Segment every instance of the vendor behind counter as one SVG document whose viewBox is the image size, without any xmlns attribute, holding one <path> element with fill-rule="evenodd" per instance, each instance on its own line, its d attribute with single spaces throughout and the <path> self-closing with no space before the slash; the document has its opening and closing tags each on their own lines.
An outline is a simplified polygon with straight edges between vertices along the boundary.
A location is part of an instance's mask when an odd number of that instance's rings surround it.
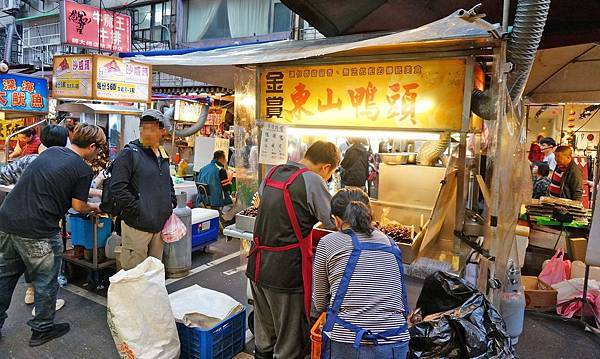
<svg viewBox="0 0 600 359">
<path fill-rule="evenodd" d="M 550 177 L 551 182 L 548 188 L 550 195 L 556 197 L 569 199 L 578 201 L 582 201 L 584 180 L 582 171 L 573 160 L 573 155 L 572 148 L 568 146 L 558 146 L 555 151 L 555 157 L 557 165 L 555 170 Z"/>
</svg>

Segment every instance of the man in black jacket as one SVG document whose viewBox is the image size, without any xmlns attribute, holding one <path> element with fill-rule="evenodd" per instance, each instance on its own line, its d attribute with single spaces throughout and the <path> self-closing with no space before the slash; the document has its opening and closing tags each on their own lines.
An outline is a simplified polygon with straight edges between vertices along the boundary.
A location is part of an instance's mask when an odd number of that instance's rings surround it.
<svg viewBox="0 0 600 359">
<path fill-rule="evenodd" d="M 127 270 L 133 268 L 150 256 L 162 259 L 163 249 L 163 242 L 161 236 L 161 231 L 176 204 L 174 189 L 169 168 L 169 156 L 159 143 L 164 132 L 162 120 L 163 114 L 157 110 L 151 110 L 144 111 L 140 120 L 140 139 L 132 142 L 125 147 L 114 161 L 110 189 L 114 197 L 115 207 L 121 218 L 122 247 L 121 260 L 122 268 Z"/>
<path fill-rule="evenodd" d="M 363 139 L 352 139 L 351 142 L 352 146 L 347 149 L 340 165 L 341 169 L 341 178 L 342 182 L 345 187 L 356 187 L 364 191 L 366 190 L 366 184 L 369 174 L 369 160 L 370 154 L 366 147 L 369 143 Z"/>
<path fill-rule="evenodd" d="M 558 146 L 555 152 L 557 166 L 551 177 L 551 182 L 549 186 L 549 194 L 555 197 L 564 198 L 578 201 L 582 200 L 584 180 L 582 171 L 574 161 L 572 153 L 572 148 L 568 146 Z"/>
</svg>

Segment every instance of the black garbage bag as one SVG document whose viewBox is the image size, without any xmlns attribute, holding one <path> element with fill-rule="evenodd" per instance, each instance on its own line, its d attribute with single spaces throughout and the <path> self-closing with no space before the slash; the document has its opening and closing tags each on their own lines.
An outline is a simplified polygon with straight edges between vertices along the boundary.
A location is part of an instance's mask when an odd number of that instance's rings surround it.
<svg viewBox="0 0 600 359">
<path fill-rule="evenodd" d="M 430 282 L 435 281 L 440 282 L 438 288 L 445 288 L 442 292 L 446 294 L 427 299 L 431 307 L 437 304 L 436 299 L 441 299 L 441 305 L 449 306 L 452 300 L 456 301 L 469 290 L 474 291 L 472 295 L 454 308 L 425 316 L 422 321 L 415 324 L 410 328 L 410 349 L 408 358 L 473 358 L 477 359 L 492 358 L 515 358 L 515 354 L 506 331 L 506 326 L 499 313 L 483 295 L 467 282 L 459 278 L 439 272 L 430 276 Z M 424 295 L 431 295 L 422 292 L 419 298 L 420 301 Z"/>
<path fill-rule="evenodd" d="M 420 309 L 423 316 L 427 316 L 431 314 L 443 312 L 456 308 L 464 303 L 475 294 L 479 291 L 470 283 L 458 277 L 441 271 L 438 271 L 428 276 L 424 281 L 421 293 L 415 306 Z"/>
</svg>

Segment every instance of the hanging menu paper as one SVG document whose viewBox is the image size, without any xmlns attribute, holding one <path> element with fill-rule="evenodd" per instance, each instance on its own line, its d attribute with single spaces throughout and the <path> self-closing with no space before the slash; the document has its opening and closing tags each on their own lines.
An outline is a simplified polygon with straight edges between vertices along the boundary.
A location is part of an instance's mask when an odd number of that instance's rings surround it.
<svg viewBox="0 0 600 359">
<path fill-rule="evenodd" d="M 259 163 L 270 165 L 275 165 L 287 163 L 288 139 L 286 126 L 265 122 L 263 127 L 262 132 L 259 156 Z"/>
</svg>

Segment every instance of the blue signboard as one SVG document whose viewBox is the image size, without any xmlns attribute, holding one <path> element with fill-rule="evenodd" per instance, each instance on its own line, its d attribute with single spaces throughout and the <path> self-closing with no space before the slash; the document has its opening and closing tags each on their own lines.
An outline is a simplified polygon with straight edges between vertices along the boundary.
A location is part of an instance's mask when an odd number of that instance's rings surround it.
<svg viewBox="0 0 600 359">
<path fill-rule="evenodd" d="M 46 79 L 8 73 L 10 74 L 0 74 L 0 112 L 25 112 L 48 113 L 48 84 Z"/>
</svg>

